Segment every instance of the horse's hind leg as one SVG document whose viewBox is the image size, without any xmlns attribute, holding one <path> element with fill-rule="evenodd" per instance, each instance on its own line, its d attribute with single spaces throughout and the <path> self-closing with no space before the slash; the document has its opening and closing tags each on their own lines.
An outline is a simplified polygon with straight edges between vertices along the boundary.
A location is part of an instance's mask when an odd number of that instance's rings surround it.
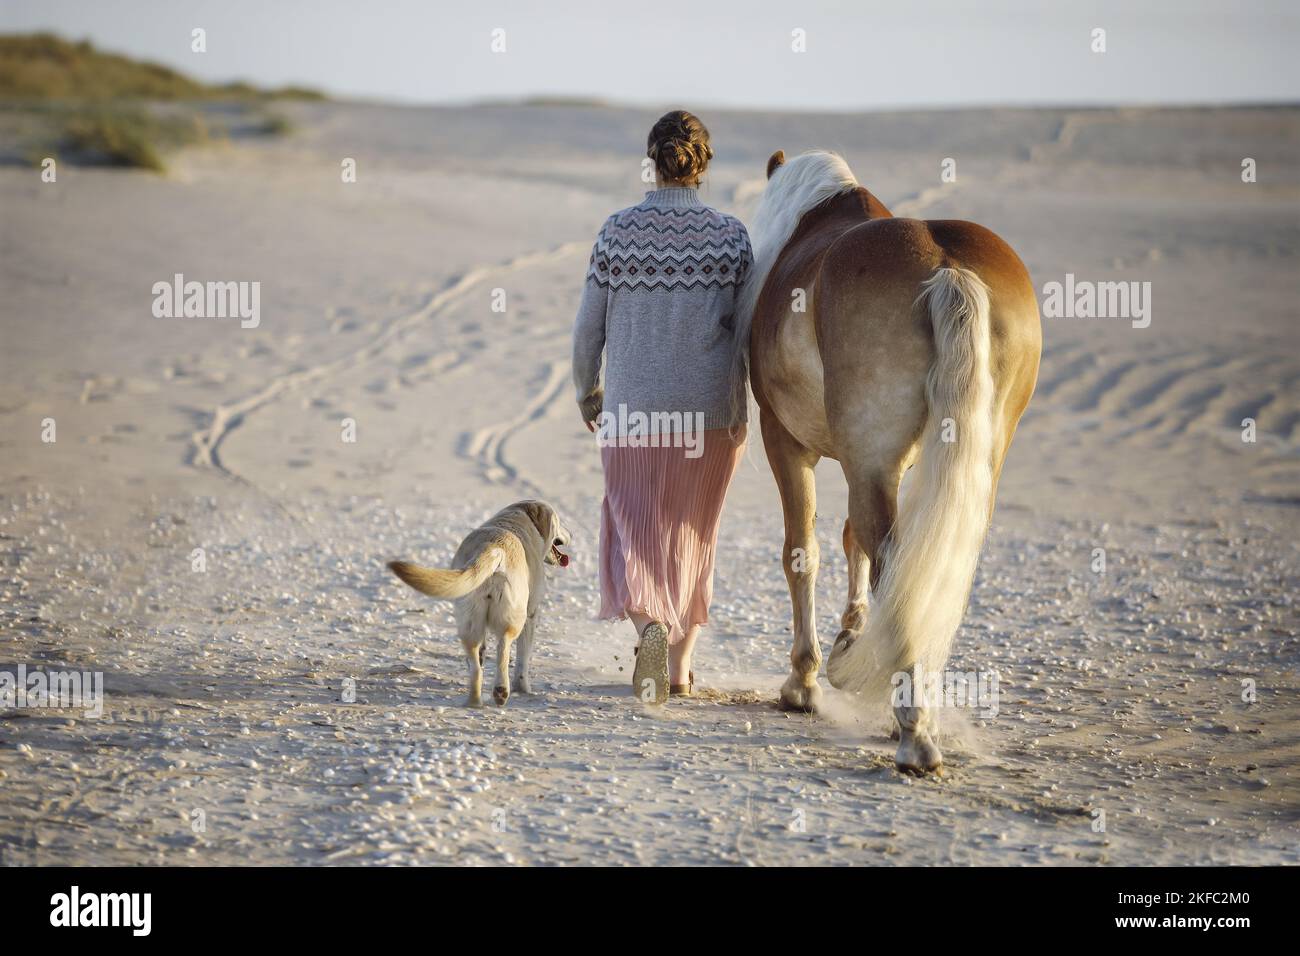
<svg viewBox="0 0 1300 956">
<path fill-rule="evenodd" d="M 861 560 L 869 569 L 868 577 L 873 591 L 877 588 L 888 558 L 885 543 L 896 522 L 899 477 L 904 464 L 904 453 L 887 455 L 889 467 L 883 470 L 854 469 L 852 460 L 846 463 L 845 472 L 850 484 L 849 503 L 851 527 L 855 545 L 860 543 Z M 942 756 L 932 737 L 934 729 L 933 714 L 926 707 L 925 697 L 915 693 L 908 706 L 894 706 L 893 712 L 899 746 L 895 760 L 899 767 L 914 772 L 926 772 L 940 767 Z M 845 652 L 861 632 L 842 631 L 832 650 L 832 659 Z M 914 692 L 924 689 L 917 687 L 914 672 L 908 671 Z M 853 578 L 854 561 L 850 559 L 851 591 L 854 585 Z M 871 614 L 889 613 L 885 608 L 875 607 Z"/>
<path fill-rule="evenodd" d="M 884 544 L 897 518 L 897 493 L 904 452 L 895 450 L 885 470 L 857 466 L 852 457 L 842 463 L 849 488 L 849 513 L 844 532 L 845 551 L 849 567 L 849 598 L 842 620 L 842 628 L 832 649 L 832 658 L 844 653 L 857 639 L 865 628 L 869 611 L 867 604 L 867 590 L 875 588 L 884 567 Z"/>
<path fill-rule="evenodd" d="M 875 420 L 864 414 L 859 421 L 871 424 L 873 441 L 845 442 L 841 463 L 849 488 L 849 523 L 854 543 L 861 553 L 874 599 L 889 559 L 886 543 L 897 522 L 899 485 L 904 472 L 915 456 L 915 436 L 920 432 L 925 413 L 924 407 L 912 409 L 910 415 L 895 415 L 891 421 Z M 933 739 L 934 714 L 926 709 L 924 696 L 914 696 L 907 707 L 896 706 L 892 709 L 900 739 L 895 761 L 900 768 L 917 773 L 938 769 L 943 758 Z M 861 632 L 842 631 L 832 650 L 832 670 L 837 659 L 848 650 Z M 890 613 L 887 608 L 876 606 L 869 611 L 873 615 Z M 852 579 L 855 562 L 850 558 L 851 588 L 862 585 Z"/>
<path fill-rule="evenodd" d="M 909 668 L 907 673 L 911 682 L 913 698 L 909 706 L 895 705 L 892 712 L 896 722 L 899 745 L 895 758 L 896 765 L 900 770 L 917 775 L 939 770 L 942 764 L 942 755 L 933 737 L 936 728 L 933 710 L 924 706 L 925 687 L 917 687 L 915 669 Z"/>
<path fill-rule="evenodd" d="M 783 507 L 785 530 L 783 564 L 792 601 L 794 641 L 791 654 L 792 672 L 781 688 L 780 705 L 783 709 L 814 712 L 820 704 L 821 690 L 816 681 L 821 662 L 821 651 L 816 637 L 814 595 L 819 556 L 815 533 L 815 514 L 816 502 L 814 468 L 820 457 L 796 441 L 771 413 L 764 411 L 761 416 L 761 427 L 766 453 L 777 483 Z"/>
<path fill-rule="evenodd" d="M 859 547 L 853 534 L 851 521 L 846 519 L 842 537 L 844 550 L 848 565 L 848 597 L 841 621 L 841 630 L 835 639 L 835 646 L 850 646 L 866 625 L 868 611 L 868 582 L 870 562 L 865 551 Z"/>
</svg>

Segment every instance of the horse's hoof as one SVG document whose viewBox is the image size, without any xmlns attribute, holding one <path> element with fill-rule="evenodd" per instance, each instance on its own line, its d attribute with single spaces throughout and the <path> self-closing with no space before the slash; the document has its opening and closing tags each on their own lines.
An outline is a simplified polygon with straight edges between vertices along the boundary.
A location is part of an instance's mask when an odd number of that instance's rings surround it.
<svg viewBox="0 0 1300 956">
<path fill-rule="evenodd" d="M 822 690 L 816 683 L 806 685 L 792 677 L 783 686 L 780 693 L 779 706 L 781 710 L 815 714 L 820 710 L 822 699 Z"/>
<path fill-rule="evenodd" d="M 896 767 L 901 772 L 920 776 L 931 773 L 942 775 L 942 754 L 927 733 L 913 733 L 902 737 L 895 758 Z"/>
<path fill-rule="evenodd" d="M 827 662 L 826 672 L 828 680 L 832 686 L 838 689 L 844 689 L 844 683 L 838 672 L 845 654 L 853 645 L 859 637 L 858 633 L 843 629 L 837 636 L 834 643 Z"/>
<path fill-rule="evenodd" d="M 843 629 L 838 634 L 833 644 L 832 654 L 841 653 L 848 650 L 856 641 L 859 636 L 859 632 L 854 631 L 847 629 Z"/>
</svg>

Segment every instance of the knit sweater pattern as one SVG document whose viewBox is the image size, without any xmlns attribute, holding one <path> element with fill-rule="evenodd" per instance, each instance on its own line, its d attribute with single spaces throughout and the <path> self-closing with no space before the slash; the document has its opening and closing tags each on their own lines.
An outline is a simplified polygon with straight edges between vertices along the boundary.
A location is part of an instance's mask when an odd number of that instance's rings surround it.
<svg viewBox="0 0 1300 956">
<path fill-rule="evenodd" d="M 747 230 L 739 220 L 703 204 L 694 188 L 671 187 L 650 191 L 641 203 L 612 214 L 601 227 L 590 257 L 573 337 L 573 381 L 585 419 L 594 420 L 598 412 L 617 417 L 619 435 L 627 433 L 628 422 L 649 422 L 651 431 L 726 427 L 732 423 L 732 364 L 734 316 L 741 289 L 753 266 L 753 257 Z M 744 402 L 738 404 L 743 420 Z"/>
</svg>

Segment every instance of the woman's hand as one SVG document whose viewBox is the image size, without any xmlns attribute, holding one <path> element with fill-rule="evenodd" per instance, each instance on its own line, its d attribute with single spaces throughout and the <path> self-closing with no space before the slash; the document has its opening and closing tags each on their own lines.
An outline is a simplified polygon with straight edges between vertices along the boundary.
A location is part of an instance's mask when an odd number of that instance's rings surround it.
<svg viewBox="0 0 1300 956">
<path fill-rule="evenodd" d="M 595 422 L 601 414 L 603 407 L 603 388 L 598 388 L 580 401 L 579 406 L 583 420 L 589 432 L 596 432 Z"/>
</svg>

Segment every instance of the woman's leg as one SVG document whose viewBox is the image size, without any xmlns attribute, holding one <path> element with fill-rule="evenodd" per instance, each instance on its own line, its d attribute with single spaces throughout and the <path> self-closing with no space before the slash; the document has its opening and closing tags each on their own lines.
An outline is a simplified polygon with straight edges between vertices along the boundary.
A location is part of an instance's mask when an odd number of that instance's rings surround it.
<svg viewBox="0 0 1300 956">
<path fill-rule="evenodd" d="M 629 616 L 638 630 L 638 641 L 632 678 L 633 691 L 645 704 L 664 704 L 670 695 L 669 655 L 670 651 L 669 634 L 666 626 L 641 613 L 629 612 Z"/>
<path fill-rule="evenodd" d="M 697 467 L 676 477 L 685 507 L 676 519 L 696 536 L 686 550 L 690 555 L 683 604 L 678 611 L 682 618 L 707 619 L 712 593 L 713 559 L 725 496 L 744 452 L 744 428 L 735 440 L 726 429 L 705 432 L 705 457 L 702 471 Z M 670 683 L 680 685 L 689 684 L 694 647 L 702 626 L 698 624 L 688 628 L 683 638 L 670 647 L 669 661 Z"/>
<path fill-rule="evenodd" d="M 669 646 L 669 677 L 672 684 L 689 684 L 693 650 L 701 625 L 695 625 L 688 629 L 684 639 Z M 628 616 L 636 630 L 638 643 L 645 626 L 653 619 L 639 612 L 628 612 Z"/>
<path fill-rule="evenodd" d="M 635 627 L 637 636 L 636 643 L 639 645 L 641 635 L 647 625 L 652 619 L 646 615 L 633 611 L 628 611 L 628 617 Z"/>
<path fill-rule="evenodd" d="M 688 629 L 683 639 L 670 647 L 669 664 L 670 684 L 688 684 L 690 680 L 690 673 L 694 646 L 700 631 L 701 625 L 694 625 Z"/>
</svg>

